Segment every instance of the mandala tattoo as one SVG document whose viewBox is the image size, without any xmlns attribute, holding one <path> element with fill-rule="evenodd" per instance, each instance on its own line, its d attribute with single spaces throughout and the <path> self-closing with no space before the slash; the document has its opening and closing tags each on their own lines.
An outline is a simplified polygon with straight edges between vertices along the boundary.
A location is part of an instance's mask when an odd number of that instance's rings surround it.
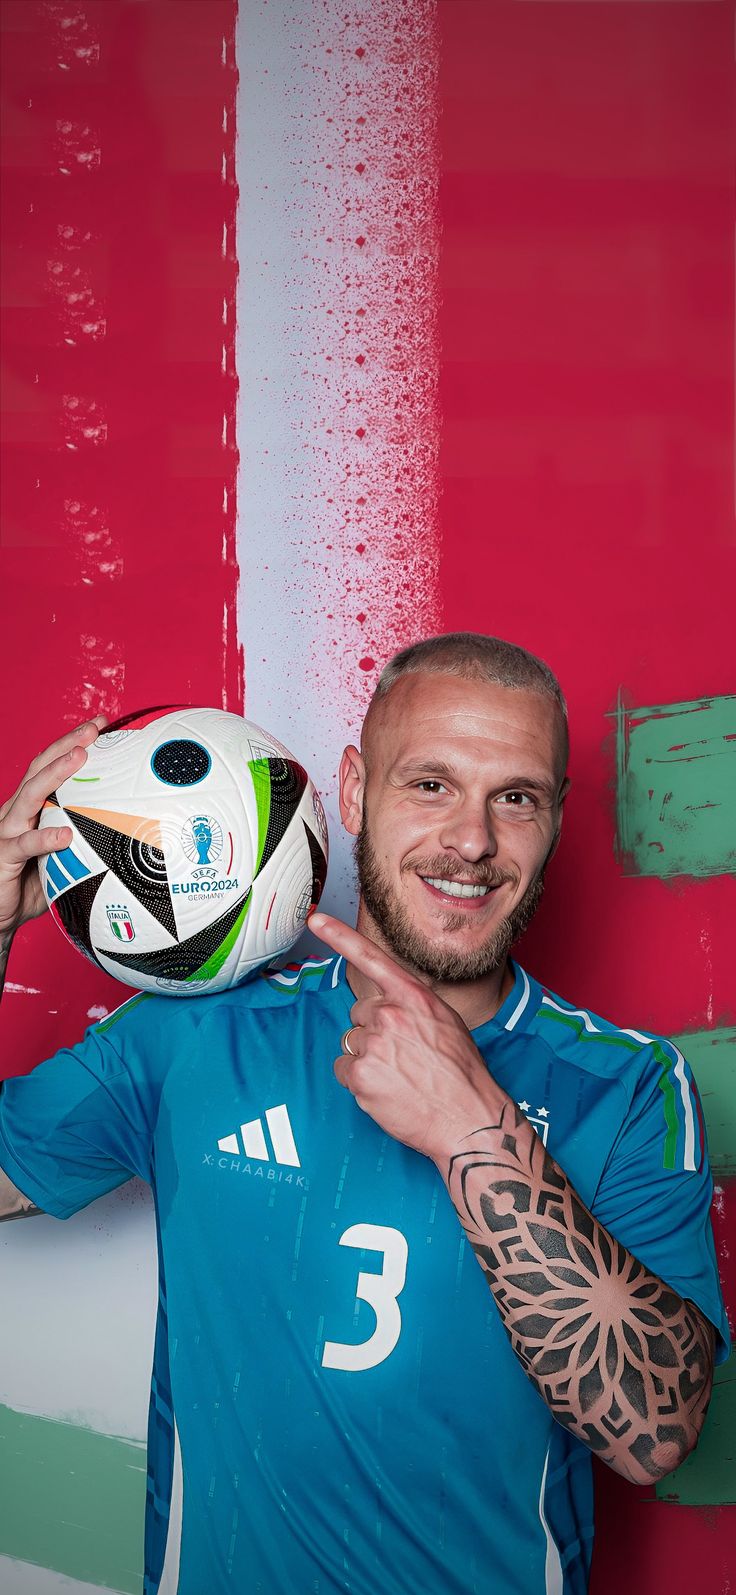
<svg viewBox="0 0 736 1595">
<path fill-rule="evenodd" d="M 477 1130 L 450 1161 L 447 1178 L 450 1196 L 494 1296 L 514 1352 L 555 1418 L 616 1470 L 637 1484 L 658 1479 L 678 1465 L 694 1447 L 707 1410 L 712 1380 L 713 1329 L 697 1308 L 663 1284 L 594 1219 L 522 1113 L 508 1100 L 497 1123 Z"/>
</svg>

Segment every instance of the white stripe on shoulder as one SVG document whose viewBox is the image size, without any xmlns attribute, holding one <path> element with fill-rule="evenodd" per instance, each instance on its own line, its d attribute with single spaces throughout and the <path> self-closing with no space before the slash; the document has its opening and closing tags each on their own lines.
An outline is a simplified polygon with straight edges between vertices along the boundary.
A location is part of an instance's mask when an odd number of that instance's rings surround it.
<svg viewBox="0 0 736 1595">
<path fill-rule="evenodd" d="M 589 1013 L 583 1010 L 578 1010 L 568 1006 L 564 1006 L 554 1001 L 549 995 L 545 993 L 542 999 L 543 1004 L 551 1007 L 561 1014 L 565 1014 L 582 1019 L 586 1030 L 592 1034 L 604 1034 L 593 1022 Z"/>
<path fill-rule="evenodd" d="M 647 1045 L 651 1045 L 656 1040 L 659 1046 L 670 1049 L 675 1058 L 674 1074 L 679 1083 L 684 1116 L 685 1138 L 683 1166 L 686 1171 L 696 1171 L 695 1152 L 695 1117 L 692 1096 L 686 1074 L 684 1057 L 677 1047 L 668 1039 L 651 1037 L 627 1028 L 623 1033 Z"/>
<path fill-rule="evenodd" d="M 545 1595 L 563 1595 L 563 1573 L 559 1549 L 549 1527 L 544 1508 L 544 1501 L 549 1458 L 552 1440 L 550 1440 L 545 1458 L 538 1505 L 539 1516 L 546 1536 L 545 1579 Z"/>
<path fill-rule="evenodd" d="M 644 1046 L 656 1045 L 665 1048 L 669 1048 L 675 1059 L 674 1074 L 678 1081 L 683 1109 L 685 1139 L 683 1168 L 688 1171 L 695 1171 L 695 1118 L 692 1097 L 686 1074 L 684 1057 L 673 1043 L 666 1038 L 657 1037 L 636 1031 L 632 1028 L 612 1027 L 622 1035 L 630 1037 Z M 544 993 L 542 1002 L 560 1013 L 582 1019 L 586 1031 L 591 1034 L 606 1034 L 593 1021 L 588 1012 L 563 1006 Z"/>
<path fill-rule="evenodd" d="M 519 1019 L 523 1013 L 528 1003 L 530 995 L 530 982 L 524 970 L 520 968 L 523 984 L 523 988 L 521 996 L 514 1010 L 507 1021 L 504 1028 L 511 1030 L 515 1027 Z"/>
<path fill-rule="evenodd" d="M 331 983 L 333 989 L 337 986 L 341 967 L 344 961 L 343 955 L 339 955 L 336 960 Z"/>
<path fill-rule="evenodd" d="M 313 969 L 327 968 L 331 961 L 329 958 L 324 960 L 307 960 L 295 970 L 289 970 L 277 971 L 269 975 L 268 979 L 282 986 L 289 988 L 297 984 L 305 971 Z"/>
<path fill-rule="evenodd" d="M 173 1468 L 167 1536 L 165 1555 L 157 1595 L 177 1595 L 179 1580 L 182 1529 L 183 1511 L 183 1468 L 178 1428 L 174 1419 L 174 1447 Z"/>
</svg>

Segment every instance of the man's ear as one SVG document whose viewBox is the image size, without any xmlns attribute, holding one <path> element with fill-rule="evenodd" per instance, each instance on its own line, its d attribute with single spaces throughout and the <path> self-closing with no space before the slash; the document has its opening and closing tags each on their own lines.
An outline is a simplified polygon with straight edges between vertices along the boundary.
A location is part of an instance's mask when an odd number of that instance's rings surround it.
<svg viewBox="0 0 736 1595">
<path fill-rule="evenodd" d="M 357 836 L 360 832 L 362 820 L 365 782 L 365 764 L 362 756 L 357 747 L 350 745 L 343 752 L 339 773 L 339 797 L 340 815 L 344 827 L 352 836 Z"/>
</svg>

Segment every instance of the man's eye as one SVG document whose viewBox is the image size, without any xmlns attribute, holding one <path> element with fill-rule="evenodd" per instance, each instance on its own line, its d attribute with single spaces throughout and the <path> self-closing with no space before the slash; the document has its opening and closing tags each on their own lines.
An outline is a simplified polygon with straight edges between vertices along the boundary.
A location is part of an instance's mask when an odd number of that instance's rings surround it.
<svg viewBox="0 0 736 1595">
<path fill-rule="evenodd" d="M 432 795 L 445 791 L 443 784 L 437 780 L 427 779 L 416 783 L 419 790 L 426 792 Z"/>
<path fill-rule="evenodd" d="M 533 806 L 533 799 L 526 793 L 518 791 L 513 791 L 501 794 L 500 803 L 519 808 L 523 807 Z"/>
</svg>

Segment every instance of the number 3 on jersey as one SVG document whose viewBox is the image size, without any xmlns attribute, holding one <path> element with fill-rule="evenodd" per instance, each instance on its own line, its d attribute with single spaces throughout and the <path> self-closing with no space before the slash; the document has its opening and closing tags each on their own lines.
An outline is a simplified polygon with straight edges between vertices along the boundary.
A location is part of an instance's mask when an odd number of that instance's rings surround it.
<svg viewBox="0 0 736 1595">
<path fill-rule="evenodd" d="M 404 1235 L 394 1228 L 367 1223 L 359 1223 L 348 1228 L 340 1238 L 339 1245 L 383 1252 L 383 1267 L 380 1274 L 362 1271 L 358 1273 L 356 1296 L 368 1302 L 376 1315 L 375 1329 L 367 1340 L 356 1344 L 326 1341 L 322 1357 L 322 1366 L 350 1371 L 363 1371 L 378 1365 L 389 1356 L 397 1344 L 401 1330 L 401 1315 L 397 1299 L 405 1283 L 408 1254 L 408 1246 Z"/>
</svg>

